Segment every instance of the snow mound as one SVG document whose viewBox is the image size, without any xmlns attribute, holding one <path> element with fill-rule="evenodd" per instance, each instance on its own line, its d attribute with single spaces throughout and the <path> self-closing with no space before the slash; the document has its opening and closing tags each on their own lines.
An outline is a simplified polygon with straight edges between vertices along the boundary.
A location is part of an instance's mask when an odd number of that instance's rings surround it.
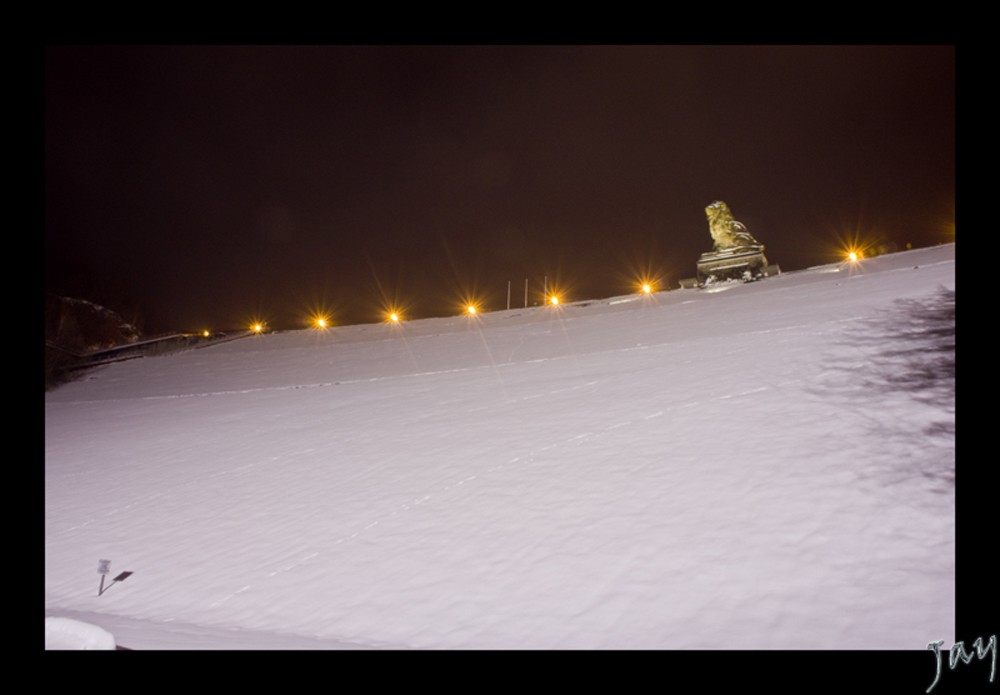
<svg viewBox="0 0 1000 695">
<path fill-rule="evenodd" d="M 114 636 L 100 627 L 87 623 L 67 618 L 57 617 L 46 617 L 45 622 L 45 649 L 50 650 L 115 650 L 117 646 Z"/>
</svg>

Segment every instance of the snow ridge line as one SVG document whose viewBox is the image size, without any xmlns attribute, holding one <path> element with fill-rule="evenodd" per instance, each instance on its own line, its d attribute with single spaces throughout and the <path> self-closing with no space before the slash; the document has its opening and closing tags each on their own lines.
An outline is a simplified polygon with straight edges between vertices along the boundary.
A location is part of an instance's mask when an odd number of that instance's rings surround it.
<svg viewBox="0 0 1000 695">
<path fill-rule="evenodd" d="M 138 400 L 149 401 L 212 397 L 217 396 L 242 395 L 264 392 L 334 387 L 341 385 L 348 385 L 386 381 L 397 379 L 414 378 L 492 369 L 517 364 L 526 364 L 564 359 L 568 359 L 567 355 L 549 358 L 501 363 L 494 365 L 478 365 L 470 367 L 401 374 L 363 379 L 349 379 L 327 382 L 273 386 L 266 386 L 242 389 L 193 393 L 144 396 L 133 398 L 120 398 L 65 401 L 56 402 L 52 405 L 85 405 L 118 401 Z"/>
<path fill-rule="evenodd" d="M 641 422 L 660 417 L 670 412 L 692 407 L 715 400 L 726 400 L 755 394 L 775 388 L 781 388 L 799 383 L 802 379 L 794 379 L 781 382 L 772 386 L 765 386 L 733 394 L 726 394 L 706 400 L 693 401 L 681 406 L 670 406 L 663 410 L 643 416 L 637 420 L 626 420 L 608 425 L 596 431 L 580 434 L 513 458 L 505 462 L 488 468 L 485 472 L 494 472 L 519 461 L 523 458 L 532 458 L 538 454 L 543 453 L 576 441 L 581 441 Z M 107 518 L 134 507 L 168 495 L 179 486 L 176 485 L 129 502 L 106 512 L 99 517 L 92 518 L 58 532 L 51 532 L 55 536 L 70 533 L 86 527 L 101 519 Z M 533 394 L 509 401 L 508 404 L 515 404 L 522 400 L 529 400 L 591 387 L 599 384 L 600 380 L 594 380 L 564 388 Z M 257 463 L 245 463 L 234 468 L 214 472 L 202 477 L 208 479 L 225 476 L 256 467 Z M 387 518 L 397 515 L 400 510 L 407 510 L 412 506 L 418 505 L 430 499 L 431 495 L 424 495 L 392 512 Z M 335 545 L 357 536 L 357 531 L 335 541 Z M 454 484 L 461 485 L 476 478 L 477 473 Z M 269 576 L 297 567 L 299 563 L 295 563 Z M 377 520 L 362 529 L 366 530 L 377 524 Z M 313 553 L 302 561 L 315 557 L 319 553 Z M 451 489 L 451 485 L 447 485 L 440 490 L 445 491 Z M 481 406 L 475 410 L 486 409 L 491 406 Z M 644 346 L 629 349 L 645 349 Z M 357 384 L 367 380 L 358 380 Z M 185 481 L 184 486 L 192 481 Z"/>
<path fill-rule="evenodd" d="M 227 469 L 213 472 L 200 476 L 195 481 L 188 480 L 165 489 L 158 490 L 141 498 L 131 501 L 107 511 L 99 517 L 92 518 L 58 532 L 52 532 L 53 536 L 69 533 L 87 527 L 96 521 L 110 517 L 127 510 L 140 504 L 144 504 L 170 494 L 179 487 L 186 486 L 201 480 L 209 480 L 241 472 L 256 467 L 259 462 L 250 462 Z M 571 386 L 530 395 L 519 399 L 510 399 L 505 402 L 509 405 L 513 405 L 523 400 L 529 400 L 584 389 L 596 385 L 600 381 L 591 381 L 581 384 L 575 384 Z M 487 409 L 493 406 L 482 406 L 469 410 L 473 412 Z"/>
<path fill-rule="evenodd" d="M 510 360 L 496 364 L 477 365 L 473 366 L 357 379 L 347 379 L 334 381 L 272 386 L 266 386 L 238 389 L 180 394 L 141 396 L 133 398 L 113 398 L 55 402 L 51 405 L 83 405 L 119 401 L 139 400 L 150 401 L 237 395 L 243 395 L 262 392 L 320 388 L 387 381 L 396 379 L 415 378 L 447 374 L 452 374 L 520 365 L 572 359 L 577 360 L 582 356 L 591 357 L 623 352 L 653 349 L 673 346 L 673 342 L 659 342 L 588 352 L 581 355 L 571 354 L 517 361 Z M 828 324 L 851 323 L 867 317 L 867 314 L 814 323 L 806 323 L 767 329 L 758 329 L 736 333 L 731 338 L 753 335 L 793 331 L 804 327 Z M 719 336 L 708 336 L 711 340 Z"/>
</svg>

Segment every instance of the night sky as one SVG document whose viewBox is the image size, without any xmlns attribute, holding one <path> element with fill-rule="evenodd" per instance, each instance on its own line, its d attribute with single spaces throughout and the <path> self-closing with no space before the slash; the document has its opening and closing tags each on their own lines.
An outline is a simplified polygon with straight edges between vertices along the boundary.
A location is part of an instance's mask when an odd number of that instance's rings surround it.
<svg viewBox="0 0 1000 695">
<path fill-rule="evenodd" d="M 766 248 L 769 261 L 789 270 L 837 260 L 838 245 L 853 236 L 869 243 L 923 246 L 954 240 L 955 118 L 955 49 L 950 46 L 620 46 L 49 47 L 45 50 L 45 249 L 46 291 L 97 301 L 141 321 L 146 332 L 235 329 L 258 317 L 279 329 L 304 327 L 311 313 L 322 308 L 340 324 L 378 322 L 387 303 L 402 306 L 408 318 L 458 314 L 463 296 L 476 296 L 490 309 L 504 309 L 509 279 L 513 306 L 523 306 L 525 277 L 534 303 L 546 278 L 571 300 L 629 293 L 636 276 L 648 269 L 670 287 L 694 273 L 697 256 L 712 247 L 703 208 L 721 198 Z"/>
</svg>

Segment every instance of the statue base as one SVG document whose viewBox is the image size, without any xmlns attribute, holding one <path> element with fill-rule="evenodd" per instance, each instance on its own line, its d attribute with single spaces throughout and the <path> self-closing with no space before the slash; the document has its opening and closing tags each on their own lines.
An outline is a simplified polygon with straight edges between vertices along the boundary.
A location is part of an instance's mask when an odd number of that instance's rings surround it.
<svg viewBox="0 0 1000 695">
<path fill-rule="evenodd" d="M 699 285 L 731 280 L 749 281 L 780 272 L 776 266 L 769 266 L 763 252 L 763 245 L 744 245 L 701 254 L 697 264 L 697 281 Z"/>
</svg>

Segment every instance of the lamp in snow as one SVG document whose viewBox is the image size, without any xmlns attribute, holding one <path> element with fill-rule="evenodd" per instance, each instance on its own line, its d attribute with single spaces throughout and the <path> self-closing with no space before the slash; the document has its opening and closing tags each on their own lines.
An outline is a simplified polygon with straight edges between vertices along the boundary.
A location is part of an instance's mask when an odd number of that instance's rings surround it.
<svg viewBox="0 0 1000 695">
<path fill-rule="evenodd" d="M 106 590 L 104 585 L 106 576 L 110 573 L 110 560 L 100 559 L 98 567 L 98 572 L 101 576 L 98 596 L 101 596 Z M 112 579 L 112 583 L 107 588 L 116 583 L 123 581 L 134 573 L 131 571 L 125 571 L 120 573 Z"/>
<path fill-rule="evenodd" d="M 98 597 L 104 592 L 104 584 L 105 578 L 110 572 L 110 560 L 100 559 L 97 572 L 101 575 Z"/>
</svg>

